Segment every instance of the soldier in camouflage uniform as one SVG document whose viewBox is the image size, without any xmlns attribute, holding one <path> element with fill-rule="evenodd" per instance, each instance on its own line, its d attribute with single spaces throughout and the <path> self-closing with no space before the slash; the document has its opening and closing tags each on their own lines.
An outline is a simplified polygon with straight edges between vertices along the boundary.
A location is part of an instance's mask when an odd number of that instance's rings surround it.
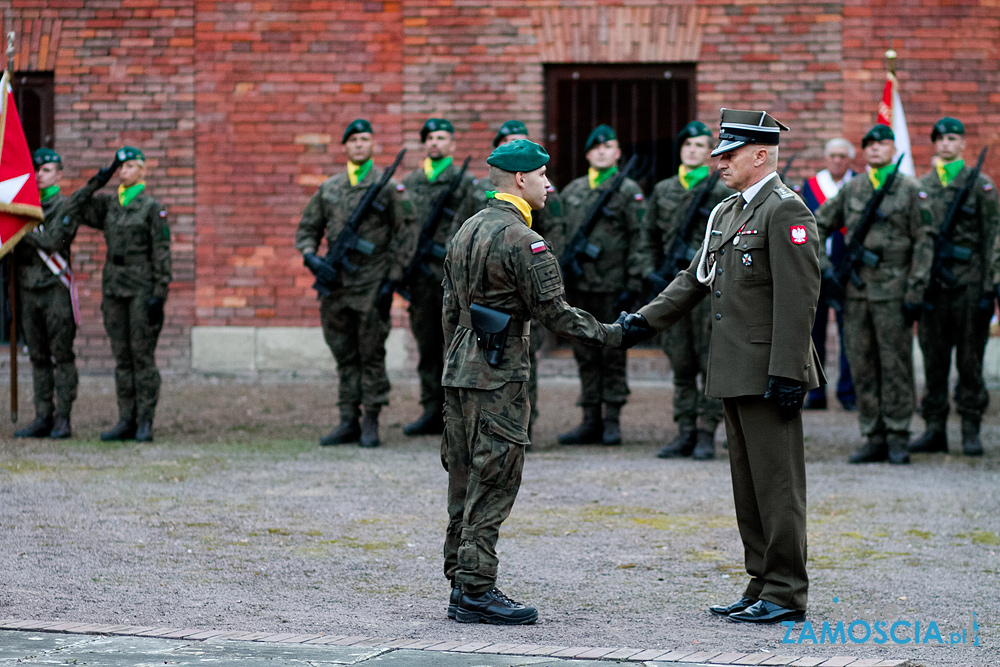
<svg viewBox="0 0 1000 667">
<path fill-rule="evenodd" d="M 73 346 L 76 330 L 76 324 L 70 290 L 56 271 L 69 264 L 71 243 L 76 231 L 71 225 L 63 225 L 64 211 L 67 199 L 60 191 L 59 184 L 62 168 L 61 156 L 49 148 L 39 148 L 32 154 L 44 218 L 43 223 L 24 236 L 14 250 L 21 321 L 32 365 L 35 414 L 35 422 L 14 433 L 15 437 L 49 437 L 57 439 L 68 438 L 72 435 L 70 419 L 72 405 L 77 396 L 78 377 Z"/>
<path fill-rule="evenodd" d="M 116 363 L 115 376 L 119 421 L 112 429 L 101 434 L 101 439 L 108 441 L 135 439 L 141 442 L 153 441 L 152 426 L 161 380 L 155 361 L 155 349 L 164 319 L 164 308 L 171 279 L 170 233 L 165 209 L 146 192 L 144 155 L 138 148 L 126 146 L 117 151 L 110 166 L 102 169 L 72 196 L 69 208 L 73 221 L 103 231 L 107 248 L 107 255 L 102 275 L 102 314 Z M 95 194 L 121 167 L 121 181 L 117 195 Z"/>
<path fill-rule="evenodd" d="M 547 191 L 545 208 L 533 212 L 532 230 L 544 238 L 552 253 L 558 257 L 563 250 L 565 239 L 564 220 L 562 216 L 562 206 L 559 194 L 550 181 Z M 531 368 L 528 384 L 528 393 L 531 412 L 528 431 L 530 435 L 538 415 L 537 401 L 538 391 L 538 353 L 545 341 L 545 329 L 541 326 L 536 326 L 531 329 L 529 357 Z M 519 120 L 511 120 L 504 123 L 498 131 L 493 143 L 494 148 L 518 139 L 528 140 L 529 136 L 526 126 Z M 485 208 L 488 201 L 485 196 L 486 192 L 496 190 L 489 179 L 484 179 L 475 190 L 481 196 L 479 210 Z"/>
<path fill-rule="evenodd" d="M 385 343 L 391 327 L 388 308 L 377 307 L 377 300 L 391 294 L 391 283 L 401 279 L 403 271 L 411 259 L 418 230 L 414 222 L 413 207 L 402 184 L 392 179 L 382 190 L 359 224 L 357 234 L 375 246 L 370 255 L 350 250 L 347 258 L 358 269 L 354 274 L 341 274 L 341 284 L 320 300 L 320 316 L 324 337 L 337 362 L 339 382 L 338 401 L 341 423 L 319 442 L 324 446 L 358 442 L 361 447 L 379 447 L 378 418 L 382 407 L 388 403 L 390 386 L 385 367 Z M 306 206 L 296 232 L 295 247 L 303 254 L 305 266 L 320 276 L 328 265 L 316 255 L 323 238 L 332 246 L 366 190 L 381 177 L 381 171 L 373 165 L 373 130 L 368 120 L 358 119 L 348 125 L 343 134 L 342 143 L 348 162 L 346 171 L 324 181 Z M 364 422 L 359 424 L 362 405 L 364 409 Z"/>
<path fill-rule="evenodd" d="M 681 162 L 678 174 L 657 184 L 648 205 L 648 216 L 644 225 L 646 275 L 661 267 L 681 228 L 686 223 L 691 203 L 704 195 L 706 187 L 712 187 L 690 222 L 685 242 L 691 249 L 691 257 L 703 242 L 708 212 L 733 192 L 719 179 L 712 179 L 707 161 L 711 151 L 712 131 L 700 121 L 691 121 L 677 136 Z M 722 400 L 705 396 L 704 390 L 711 330 L 712 301 L 705 299 L 664 333 L 664 348 L 674 373 L 674 420 L 679 429 L 678 435 L 657 452 L 659 458 L 691 457 L 698 460 L 713 459 L 715 451 L 715 432 L 723 417 Z M 701 387 L 697 384 L 700 373 Z"/>
<path fill-rule="evenodd" d="M 820 256 L 828 295 L 845 294 L 844 336 L 858 401 L 860 430 L 867 442 L 849 458 L 852 463 L 886 461 L 897 464 L 908 463 L 909 426 L 914 406 L 912 351 L 913 325 L 919 317 L 932 260 L 932 242 L 929 215 L 924 204 L 926 196 L 915 179 L 899 173 L 879 207 L 885 218 L 874 222 L 863 246 L 881 257 L 876 266 L 861 265 L 855 268 L 864 286 L 837 285 L 829 257 Z M 850 243 L 869 201 L 895 168 L 892 158 L 895 147 L 891 128 L 877 124 L 863 137 L 862 146 L 869 169 L 867 175 L 855 177 L 817 210 L 816 216 L 822 242 L 837 229 L 846 228 L 845 243 Z"/>
<path fill-rule="evenodd" d="M 451 241 L 445 263 L 443 324 L 447 343 L 444 383 L 446 396 L 442 462 L 449 475 L 448 505 L 449 519 L 444 548 L 444 572 L 453 585 L 448 614 L 461 622 L 484 622 L 502 624 L 524 624 L 536 621 L 536 609 L 511 601 L 496 588 L 497 566 L 496 544 L 501 523 L 509 514 L 520 484 L 529 415 L 525 383 L 529 373 L 529 321 L 532 317 L 554 332 L 595 345 L 620 345 L 623 334 L 619 325 L 603 325 L 590 315 L 565 304 L 558 262 L 541 236 L 531 230 L 532 211 L 545 206 L 547 152 L 535 143 L 521 139 L 500 146 L 489 156 L 490 178 L 496 188 L 487 207 L 466 222 Z M 501 358 L 491 363 L 478 341 L 473 305 L 511 316 Z"/>
<path fill-rule="evenodd" d="M 444 393 L 441 383 L 444 358 L 444 341 L 441 327 L 443 262 L 445 246 L 460 226 L 476 210 L 475 177 L 467 170 L 438 219 L 433 239 L 435 249 L 440 249 L 440 255 L 429 253 L 420 258 L 421 266 L 406 286 L 410 294 L 409 321 L 419 354 L 418 368 L 423 413 L 417 420 L 403 428 L 403 433 L 412 436 L 442 433 Z M 453 163 L 454 140 L 452 124 L 447 119 L 433 118 L 426 121 L 419 134 L 427 154 L 421 167 L 408 174 L 402 181 L 413 204 L 418 231 L 428 224 L 428 219 L 437 201 L 450 187 L 460 171 Z"/>
<path fill-rule="evenodd" d="M 583 276 L 566 276 L 568 302 L 595 315 L 598 319 L 611 320 L 622 310 L 630 310 L 643 290 L 642 267 L 647 263 L 642 260 L 642 222 L 645 206 L 642 191 L 635 181 L 627 177 L 607 203 L 606 209 L 590 236 L 588 241 L 601 249 L 596 260 L 580 260 Z M 581 391 L 578 403 L 583 409 L 583 421 L 578 427 L 558 437 L 561 444 L 596 444 L 615 445 L 621 442 L 619 414 L 629 394 L 626 376 L 626 351 L 614 349 L 595 349 L 574 343 L 573 348 L 580 375 Z M 590 167 L 587 175 L 574 180 L 562 191 L 563 209 L 566 222 L 566 238 L 570 239 L 583 224 L 594 203 L 610 185 L 616 173 L 621 152 L 614 130 L 606 125 L 600 125 L 591 132 L 584 146 Z"/>
<path fill-rule="evenodd" d="M 954 398 L 957 411 L 962 419 L 962 452 L 969 456 L 982 456 L 983 450 L 979 435 L 981 419 L 989 400 L 982 373 L 984 351 L 989 335 L 989 324 L 994 312 L 994 279 L 990 268 L 1000 216 L 997 192 L 990 178 L 980 172 L 957 216 L 948 239 L 963 257 L 944 260 L 944 268 L 951 271 L 957 281 L 951 285 L 933 285 L 918 324 L 918 338 L 925 365 L 926 392 L 921 402 L 922 415 L 926 423 L 926 432 L 910 444 L 910 452 L 946 452 L 948 448 L 945 426 L 949 410 L 948 385 L 952 354 L 955 350 L 958 381 Z M 919 179 L 921 188 L 926 192 L 933 230 L 940 230 L 951 202 L 966 185 L 972 171 L 961 158 L 965 147 L 964 126 L 958 119 L 944 117 L 935 124 L 931 136 L 939 159 L 936 168 Z"/>
</svg>

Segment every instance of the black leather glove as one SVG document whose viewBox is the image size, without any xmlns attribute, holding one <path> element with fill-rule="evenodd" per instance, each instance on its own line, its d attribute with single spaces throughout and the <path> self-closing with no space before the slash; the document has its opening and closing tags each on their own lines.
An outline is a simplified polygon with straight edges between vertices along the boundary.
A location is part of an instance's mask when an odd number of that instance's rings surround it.
<svg viewBox="0 0 1000 667">
<path fill-rule="evenodd" d="M 988 327 L 992 319 L 994 312 L 994 299 L 996 298 L 993 292 L 984 292 L 981 296 L 973 316 L 974 323 L 977 327 L 982 328 Z"/>
<path fill-rule="evenodd" d="M 919 320 L 923 309 L 923 305 L 918 303 L 904 302 L 902 307 L 904 319 L 907 326 L 911 326 Z"/>
<path fill-rule="evenodd" d="M 637 313 L 629 314 L 623 311 L 619 316 L 615 323 L 620 325 L 622 329 L 622 338 L 621 349 L 628 349 L 639 343 L 649 339 L 656 335 L 656 331 L 648 323 L 644 317 Z"/>
<path fill-rule="evenodd" d="M 121 164 L 117 152 L 112 162 L 108 166 L 100 168 L 94 177 L 101 187 L 102 187 L 108 183 Z"/>
<path fill-rule="evenodd" d="M 396 282 L 388 279 L 380 286 L 375 303 L 375 307 L 378 314 L 382 320 L 388 320 L 390 316 L 392 303 L 396 285 Z"/>
<path fill-rule="evenodd" d="M 775 401 L 782 419 L 789 421 L 795 418 L 802 408 L 804 393 L 801 381 L 775 376 L 769 376 L 767 388 L 764 395 L 765 400 Z"/>
<path fill-rule="evenodd" d="M 337 279 L 337 273 L 333 268 L 314 253 L 307 253 L 303 255 L 304 260 L 304 264 L 319 280 L 328 284 L 333 284 Z"/>
<path fill-rule="evenodd" d="M 164 313 L 165 299 L 156 296 L 146 299 L 146 308 L 147 320 L 150 327 L 158 327 L 162 325 L 164 321 Z"/>
</svg>

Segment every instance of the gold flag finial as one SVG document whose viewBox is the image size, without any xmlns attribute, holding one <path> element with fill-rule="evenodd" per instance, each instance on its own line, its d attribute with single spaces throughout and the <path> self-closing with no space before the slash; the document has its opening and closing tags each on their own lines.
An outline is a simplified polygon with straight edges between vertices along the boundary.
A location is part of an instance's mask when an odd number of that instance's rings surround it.
<svg viewBox="0 0 1000 667">
<path fill-rule="evenodd" d="M 896 63 L 897 53 L 891 48 L 885 52 L 885 56 L 887 60 L 889 73 L 894 76 L 896 69 Z"/>
</svg>

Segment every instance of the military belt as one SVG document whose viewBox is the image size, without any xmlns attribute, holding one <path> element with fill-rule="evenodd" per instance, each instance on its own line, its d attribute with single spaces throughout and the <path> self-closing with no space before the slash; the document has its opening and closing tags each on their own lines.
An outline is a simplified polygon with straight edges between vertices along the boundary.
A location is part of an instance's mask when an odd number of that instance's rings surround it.
<svg viewBox="0 0 1000 667">
<path fill-rule="evenodd" d="M 508 335 L 517 336 L 526 336 L 530 334 L 530 321 L 523 321 L 512 317 L 509 329 Z M 470 330 L 473 329 L 470 312 L 466 310 L 460 310 L 459 325 Z"/>
<path fill-rule="evenodd" d="M 144 256 L 111 255 L 109 259 L 113 265 L 119 266 L 134 265 L 142 265 L 148 263 L 148 258 Z"/>
</svg>

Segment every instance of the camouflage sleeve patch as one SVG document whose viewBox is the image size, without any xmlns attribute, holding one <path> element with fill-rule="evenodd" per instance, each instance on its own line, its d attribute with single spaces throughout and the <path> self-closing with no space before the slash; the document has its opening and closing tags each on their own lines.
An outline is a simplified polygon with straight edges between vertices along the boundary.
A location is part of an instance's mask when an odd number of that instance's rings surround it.
<svg viewBox="0 0 1000 667">
<path fill-rule="evenodd" d="M 551 256 L 531 266 L 530 270 L 538 300 L 543 301 L 551 300 L 563 293 L 563 286 L 558 262 L 555 257 Z"/>
</svg>

